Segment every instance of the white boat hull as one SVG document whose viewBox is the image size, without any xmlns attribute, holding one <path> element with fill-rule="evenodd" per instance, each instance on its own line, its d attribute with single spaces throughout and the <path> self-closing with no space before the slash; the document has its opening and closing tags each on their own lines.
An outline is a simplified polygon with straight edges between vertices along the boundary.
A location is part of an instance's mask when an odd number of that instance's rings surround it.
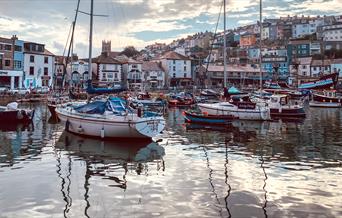
<svg viewBox="0 0 342 218">
<path fill-rule="evenodd" d="M 65 123 L 66 130 L 76 134 L 95 137 L 104 138 L 151 138 L 162 132 L 165 126 L 165 121 L 163 117 L 152 117 L 142 118 L 138 117 L 134 114 L 130 114 L 126 116 L 117 116 L 93 115 L 76 113 L 71 109 L 57 107 L 56 110 L 57 115 L 60 120 Z"/>
<path fill-rule="evenodd" d="M 341 103 L 327 102 L 322 102 L 310 101 L 309 104 L 310 107 L 315 107 L 330 108 L 338 108 L 342 107 L 342 104 Z"/>
<path fill-rule="evenodd" d="M 231 116 L 233 116 L 237 118 L 235 119 L 248 120 L 270 120 L 270 110 L 266 108 L 260 107 L 255 108 L 257 109 L 237 109 L 237 107 L 225 108 L 227 107 L 222 107 L 216 104 L 198 104 L 199 109 L 203 112 L 208 114 L 209 115 Z"/>
</svg>

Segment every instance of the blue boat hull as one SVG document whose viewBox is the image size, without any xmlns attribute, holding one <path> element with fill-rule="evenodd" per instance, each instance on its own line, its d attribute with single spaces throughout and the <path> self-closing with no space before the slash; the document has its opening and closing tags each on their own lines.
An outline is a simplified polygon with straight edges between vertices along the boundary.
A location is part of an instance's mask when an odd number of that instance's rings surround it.
<svg viewBox="0 0 342 218">
<path fill-rule="evenodd" d="M 214 125 L 225 125 L 230 124 L 233 117 L 229 116 L 210 116 L 202 114 L 197 114 L 186 112 L 184 112 L 184 117 L 186 122 L 192 123 L 196 123 Z"/>
</svg>

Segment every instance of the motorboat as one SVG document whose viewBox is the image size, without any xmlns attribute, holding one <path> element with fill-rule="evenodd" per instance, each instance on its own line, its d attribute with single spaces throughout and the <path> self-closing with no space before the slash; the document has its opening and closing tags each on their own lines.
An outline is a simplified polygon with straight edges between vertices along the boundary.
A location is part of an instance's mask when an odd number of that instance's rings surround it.
<svg viewBox="0 0 342 218">
<path fill-rule="evenodd" d="M 206 90 L 202 90 L 200 93 L 201 98 L 202 97 L 209 98 L 218 98 L 220 97 L 220 93 L 217 92 L 211 89 L 204 89 Z"/>
<path fill-rule="evenodd" d="M 80 135 L 103 138 L 120 138 L 143 139 L 150 139 L 164 130 L 165 126 L 165 119 L 160 114 L 149 111 L 144 111 L 140 108 L 135 110 L 128 106 L 127 100 L 117 97 L 109 97 L 105 99 L 94 100 L 87 104 L 75 105 L 68 103 L 57 106 L 56 111 L 58 118 L 65 123 L 65 128 L 66 130 Z"/>
<path fill-rule="evenodd" d="M 189 93 L 185 93 L 184 92 L 174 95 L 170 95 L 168 101 L 168 106 L 171 107 L 175 107 L 190 106 L 194 104 L 195 102 L 193 95 Z"/>
<path fill-rule="evenodd" d="M 324 90 L 323 92 L 319 93 L 313 93 L 312 95 L 312 99 L 309 103 L 310 107 L 319 107 L 334 108 L 338 108 L 342 107 L 342 96 L 338 96 L 336 92 L 336 90 Z"/>
<path fill-rule="evenodd" d="M 259 98 L 257 98 L 255 102 L 258 104 L 264 104 L 264 105 L 269 107 L 270 108 L 270 112 L 271 118 L 276 118 L 283 117 L 281 118 L 300 117 L 305 117 L 306 115 L 303 104 L 299 101 L 293 101 L 291 102 L 288 95 L 284 95 L 277 94 L 269 96 L 265 99 Z"/>
<path fill-rule="evenodd" d="M 270 120 L 270 111 L 268 107 L 260 105 L 250 101 L 246 101 L 246 99 L 241 99 L 239 100 L 235 100 L 228 102 L 220 102 L 211 104 L 205 103 L 198 104 L 198 108 L 203 112 L 213 116 L 221 115 L 222 116 L 232 116 L 242 120 Z"/>
<path fill-rule="evenodd" d="M 31 122 L 34 116 L 34 110 L 24 109 L 19 109 L 18 107 L 18 103 L 16 102 L 12 102 L 8 104 L 6 105 L 8 106 L 0 106 L 0 119 L 1 123 L 6 123 L 4 122 L 13 123 L 27 123 Z"/>
</svg>

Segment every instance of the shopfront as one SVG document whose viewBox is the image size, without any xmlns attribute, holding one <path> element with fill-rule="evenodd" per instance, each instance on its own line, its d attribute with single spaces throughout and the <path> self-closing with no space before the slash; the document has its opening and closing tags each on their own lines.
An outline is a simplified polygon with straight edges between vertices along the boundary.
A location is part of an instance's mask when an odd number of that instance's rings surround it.
<svg viewBox="0 0 342 218">
<path fill-rule="evenodd" d="M 22 88 L 23 75 L 23 71 L 4 70 L 0 70 L 0 87 L 5 87 L 9 89 Z"/>
</svg>

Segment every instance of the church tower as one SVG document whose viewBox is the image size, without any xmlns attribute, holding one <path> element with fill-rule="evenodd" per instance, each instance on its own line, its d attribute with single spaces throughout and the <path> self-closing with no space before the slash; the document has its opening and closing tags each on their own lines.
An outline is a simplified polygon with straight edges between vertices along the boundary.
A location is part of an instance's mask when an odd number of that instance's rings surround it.
<svg viewBox="0 0 342 218">
<path fill-rule="evenodd" d="M 110 53 L 111 51 L 111 41 L 109 40 L 110 41 L 102 40 L 102 53 L 106 52 L 104 53 Z"/>
</svg>

